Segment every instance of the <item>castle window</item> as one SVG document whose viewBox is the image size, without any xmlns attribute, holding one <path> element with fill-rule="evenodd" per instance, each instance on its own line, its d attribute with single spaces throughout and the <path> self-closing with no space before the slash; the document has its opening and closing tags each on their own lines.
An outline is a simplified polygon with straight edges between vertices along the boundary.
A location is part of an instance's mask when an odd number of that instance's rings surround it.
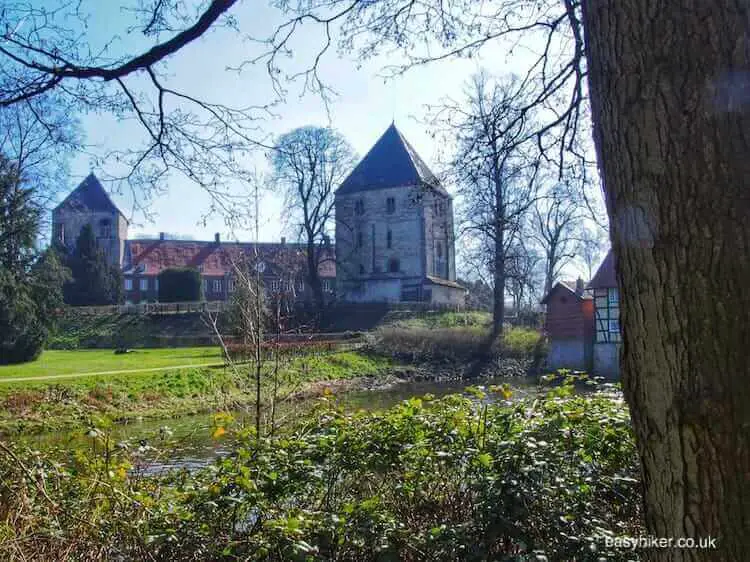
<svg viewBox="0 0 750 562">
<path fill-rule="evenodd" d="M 361 199 L 355 203 L 355 213 L 358 215 L 363 215 L 364 213 L 364 201 Z"/>
<path fill-rule="evenodd" d="M 126 291 L 132 291 L 133 289 L 133 282 L 132 278 L 125 278 L 124 283 L 124 287 Z"/>
<path fill-rule="evenodd" d="M 60 223 L 56 223 L 54 226 L 54 239 L 63 245 L 65 243 L 64 236 L 64 224 Z"/>
<path fill-rule="evenodd" d="M 387 232 L 387 248 L 390 249 L 392 248 L 392 231 L 389 229 Z"/>
<path fill-rule="evenodd" d="M 106 218 L 99 221 L 99 233 L 100 237 L 105 238 L 110 238 L 112 235 L 112 227 L 111 220 Z"/>
<path fill-rule="evenodd" d="M 388 197 L 387 200 L 387 213 L 392 215 L 395 211 L 395 198 L 393 197 Z"/>
<path fill-rule="evenodd" d="M 360 264 L 359 269 L 359 273 L 361 274 L 365 274 L 365 270 L 364 265 Z"/>
<path fill-rule="evenodd" d="M 357 235 L 357 246 L 358 248 L 362 248 L 363 246 L 363 237 L 362 232 L 358 232 Z"/>
<path fill-rule="evenodd" d="M 148 289 L 148 279 L 146 278 L 141 278 L 140 281 L 139 287 L 141 291 L 147 291 Z"/>
<path fill-rule="evenodd" d="M 389 260 L 389 272 L 394 273 L 395 273 L 399 272 L 400 268 L 400 264 L 399 260 L 394 258 L 394 259 Z"/>
</svg>

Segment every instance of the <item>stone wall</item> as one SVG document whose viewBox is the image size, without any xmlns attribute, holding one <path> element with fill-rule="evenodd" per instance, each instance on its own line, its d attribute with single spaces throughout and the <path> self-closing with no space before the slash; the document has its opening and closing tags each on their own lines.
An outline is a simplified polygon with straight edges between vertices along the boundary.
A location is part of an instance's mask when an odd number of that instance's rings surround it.
<svg viewBox="0 0 750 562">
<path fill-rule="evenodd" d="M 550 341 L 546 364 L 546 368 L 551 370 L 564 369 L 581 370 L 588 371 L 592 367 L 587 363 L 586 342 L 581 338 L 571 338 L 569 339 L 555 339 Z"/>
<path fill-rule="evenodd" d="M 620 374 L 619 369 L 619 359 L 620 343 L 595 343 L 593 346 L 593 371 L 595 375 L 610 378 L 619 378 Z"/>
<path fill-rule="evenodd" d="M 95 211 L 79 211 L 67 209 L 58 209 L 53 212 L 53 237 L 60 231 L 58 225 L 63 225 L 64 244 L 69 248 L 74 247 L 82 229 L 87 224 L 91 225 L 98 244 L 113 265 L 122 266 L 124 255 L 124 246 L 127 235 L 128 222 L 119 212 Z M 105 236 L 102 230 L 102 221 L 109 221 L 109 235 Z"/>
<path fill-rule="evenodd" d="M 455 280 L 455 257 L 452 202 L 449 197 L 438 194 L 428 188 L 416 186 L 406 186 L 363 191 L 336 197 L 337 292 L 341 299 L 363 301 L 371 295 L 374 300 L 391 300 L 395 284 L 387 281 L 400 279 L 402 288 L 420 284 L 426 274 Z M 457 298 L 450 289 L 446 289 L 446 296 L 441 298 L 443 302 L 454 302 Z M 388 198 L 393 198 L 396 207 L 389 213 Z M 375 279 L 378 283 L 364 283 Z"/>
<path fill-rule="evenodd" d="M 399 279 L 409 277 L 420 277 L 424 276 L 422 244 L 422 206 L 416 197 L 418 189 L 411 187 L 400 187 L 360 192 L 336 197 L 336 230 L 337 280 L 340 295 L 348 294 L 357 283 L 373 276 L 386 279 Z M 395 200 L 395 211 L 388 214 L 387 201 L 390 196 Z M 359 215 L 356 211 L 356 206 L 359 201 L 365 211 Z M 398 265 L 398 271 L 391 272 L 391 265 Z M 390 230 L 390 248 L 388 243 Z"/>
</svg>

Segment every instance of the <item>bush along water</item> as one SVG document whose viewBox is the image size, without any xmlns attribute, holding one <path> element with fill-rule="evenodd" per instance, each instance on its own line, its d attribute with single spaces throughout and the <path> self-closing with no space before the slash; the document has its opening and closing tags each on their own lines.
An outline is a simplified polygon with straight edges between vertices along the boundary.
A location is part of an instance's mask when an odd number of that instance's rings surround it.
<svg viewBox="0 0 750 562">
<path fill-rule="evenodd" d="M 625 406 L 616 392 L 597 392 L 583 396 L 574 394 L 570 385 L 561 385 L 536 399 L 514 403 L 509 388 L 472 389 L 468 395 L 413 398 L 381 413 L 344 413 L 332 395 L 323 399 L 311 416 L 289 431 L 258 439 L 251 431 L 233 427 L 230 416 L 217 416 L 214 436 L 232 434 L 240 443 L 231 454 L 205 469 L 144 477 L 133 472 L 127 445 L 104 447 L 106 454 L 60 463 L 45 454 L 0 447 L 0 559 L 174 560 L 595 560 L 634 559 L 632 552 L 606 551 L 604 536 L 639 535 L 641 518 L 636 453 Z"/>
</svg>

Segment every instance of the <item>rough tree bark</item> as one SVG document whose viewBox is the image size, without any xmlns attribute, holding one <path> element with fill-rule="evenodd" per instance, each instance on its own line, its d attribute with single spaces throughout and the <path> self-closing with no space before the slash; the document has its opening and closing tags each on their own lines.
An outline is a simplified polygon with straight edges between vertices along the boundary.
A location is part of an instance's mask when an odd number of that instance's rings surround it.
<svg viewBox="0 0 750 562">
<path fill-rule="evenodd" d="M 595 138 L 605 189 L 623 311 L 622 377 L 641 457 L 647 532 L 660 537 L 717 537 L 717 550 L 660 549 L 644 553 L 651 560 L 747 560 L 750 553 L 750 99 L 750 3 L 731 0 L 657 2 L 653 0 L 584 0 L 584 21 Z"/>
</svg>

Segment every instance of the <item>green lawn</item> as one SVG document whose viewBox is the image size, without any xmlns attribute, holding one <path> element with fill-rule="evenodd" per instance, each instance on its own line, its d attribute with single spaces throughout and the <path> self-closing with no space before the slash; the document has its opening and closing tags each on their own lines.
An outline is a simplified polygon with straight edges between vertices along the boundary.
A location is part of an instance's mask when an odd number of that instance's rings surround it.
<svg viewBox="0 0 750 562">
<path fill-rule="evenodd" d="M 192 348 L 138 349 L 131 353 L 118 355 L 112 350 L 45 350 L 37 361 L 23 364 L 0 366 L 0 379 L 11 377 L 34 377 L 55 375 L 148 369 L 175 366 L 196 365 L 222 361 L 222 355 L 218 347 L 196 347 Z"/>
</svg>

